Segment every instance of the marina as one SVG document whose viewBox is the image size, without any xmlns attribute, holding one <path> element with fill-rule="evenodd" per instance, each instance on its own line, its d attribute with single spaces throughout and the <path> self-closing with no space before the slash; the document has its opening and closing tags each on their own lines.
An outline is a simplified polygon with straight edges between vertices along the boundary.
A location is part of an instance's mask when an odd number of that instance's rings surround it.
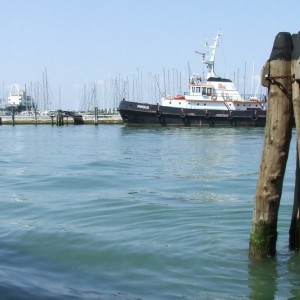
<svg viewBox="0 0 300 300">
<path fill-rule="evenodd" d="M 9 115 L 0 115 L 0 125 L 60 125 L 58 126 L 67 125 L 87 125 L 110 124 L 123 124 L 122 119 L 118 113 L 110 114 L 99 114 L 95 117 L 94 113 L 82 113 L 66 112 L 54 111 L 50 114 L 39 114 L 35 115 L 33 114 L 27 115 L 23 114 Z"/>
<path fill-rule="evenodd" d="M 0 170 L 0 300 L 285 300 L 300 300 L 300 41 L 298 1 L 292 0 L 281 5 L 272 1 L 98 1 L 62 1 L 19 0 L 2 2 L 0 23 L 2 35 L 0 101 Z"/>
<path fill-rule="evenodd" d="M 45 82 L 45 87 L 37 85 L 42 91 L 34 91 L 35 97 L 32 97 L 29 92 L 32 88 L 28 90 L 25 83 L 23 89 L 16 83 L 14 83 L 10 86 L 7 98 L 0 98 L 0 125 L 56 125 L 60 126 L 67 125 L 82 125 L 115 124 L 121 124 L 123 123 L 119 113 L 116 108 L 112 108 L 114 105 L 114 101 L 111 101 L 111 94 L 107 95 L 108 100 L 101 103 L 101 109 L 97 106 L 98 104 L 95 95 L 97 86 L 93 85 L 92 88 L 90 98 L 84 97 L 83 109 L 68 110 L 56 109 L 62 105 L 54 106 L 51 102 L 48 89 L 48 84 Z M 92 104 L 94 104 L 94 107 L 92 111 Z M 45 80 L 47 82 L 47 76 Z"/>
</svg>

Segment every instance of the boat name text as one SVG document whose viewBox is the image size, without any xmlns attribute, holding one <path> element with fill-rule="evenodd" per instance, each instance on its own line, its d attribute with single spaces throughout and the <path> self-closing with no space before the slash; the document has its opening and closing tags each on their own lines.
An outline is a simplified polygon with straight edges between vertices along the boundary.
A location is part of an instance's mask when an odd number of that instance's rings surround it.
<svg viewBox="0 0 300 300">
<path fill-rule="evenodd" d="M 137 108 L 145 109 L 149 109 L 149 106 L 145 105 L 137 105 Z"/>
</svg>

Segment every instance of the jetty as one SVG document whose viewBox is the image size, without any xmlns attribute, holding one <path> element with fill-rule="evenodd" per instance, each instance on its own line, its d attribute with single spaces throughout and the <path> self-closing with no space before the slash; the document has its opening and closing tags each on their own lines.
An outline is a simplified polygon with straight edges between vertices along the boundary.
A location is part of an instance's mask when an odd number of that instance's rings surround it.
<svg viewBox="0 0 300 300">
<path fill-rule="evenodd" d="M 37 114 L 18 114 L 4 115 L 0 115 L 0 125 L 50 125 L 54 126 L 55 125 L 59 126 L 68 125 L 83 125 L 118 124 L 123 124 L 122 118 L 119 113 L 105 114 L 99 114 L 97 108 L 95 108 L 95 113 L 88 113 L 70 112 L 59 110 L 55 111 L 50 114 L 45 115 Z"/>
</svg>

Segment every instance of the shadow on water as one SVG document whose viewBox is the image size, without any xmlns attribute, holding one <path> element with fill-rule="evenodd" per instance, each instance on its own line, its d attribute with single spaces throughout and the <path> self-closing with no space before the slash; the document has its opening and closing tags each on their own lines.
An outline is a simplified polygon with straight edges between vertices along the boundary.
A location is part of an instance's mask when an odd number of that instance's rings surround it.
<svg viewBox="0 0 300 300">
<path fill-rule="evenodd" d="M 277 259 L 267 259 L 269 260 L 250 262 L 249 265 L 249 279 L 250 295 L 249 299 L 275 299 L 277 288 L 277 280 L 278 276 L 277 267 Z"/>
<path fill-rule="evenodd" d="M 288 281 L 290 284 L 290 295 L 291 295 L 289 299 L 300 299 L 300 253 L 298 252 L 293 254 L 289 259 L 287 263 L 287 270 L 286 274 Z"/>
<path fill-rule="evenodd" d="M 254 261 L 250 262 L 248 267 L 249 277 L 249 283 L 250 293 L 249 298 L 254 300 L 259 299 L 288 299 L 292 300 L 300 299 L 300 254 L 296 252 L 291 252 L 287 255 L 277 255 L 277 257 L 261 261 Z"/>
</svg>

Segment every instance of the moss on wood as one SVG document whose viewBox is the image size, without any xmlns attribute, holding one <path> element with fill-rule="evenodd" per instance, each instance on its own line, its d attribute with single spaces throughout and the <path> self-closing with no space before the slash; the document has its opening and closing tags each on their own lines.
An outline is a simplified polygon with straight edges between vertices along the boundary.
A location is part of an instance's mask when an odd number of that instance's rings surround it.
<svg viewBox="0 0 300 300">
<path fill-rule="evenodd" d="M 255 225 L 250 237 L 249 248 L 249 257 L 252 259 L 261 259 L 269 257 L 275 256 L 276 252 L 276 247 L 277 233 L 276 229 L 273 224 L 263 222 L 259 222 L 259 223 Z"/>
</svg>

